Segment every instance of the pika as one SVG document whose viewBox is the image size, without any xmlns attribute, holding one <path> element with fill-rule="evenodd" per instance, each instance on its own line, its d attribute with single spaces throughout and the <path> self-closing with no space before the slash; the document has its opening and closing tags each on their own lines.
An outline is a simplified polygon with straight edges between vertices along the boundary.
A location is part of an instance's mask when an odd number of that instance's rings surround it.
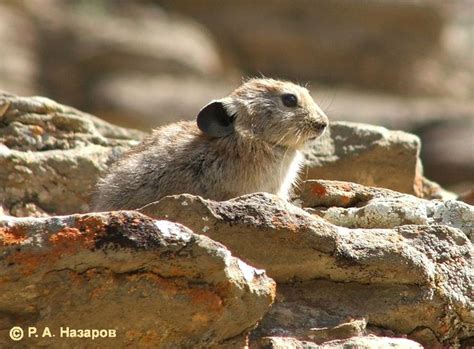
<svg viewBox="0 0 474 349">
<path fill-rule="evenodd" d="M 183 121 L 160 127 L 138 145 L 126 153 L 112 165 L 105 177 L 98 182 L 94 210 L 138 209 L 167 195 L 188 193 L 219 201 L 255 192 L 268 192 L 288 200 L 292 187 L 296 180 L 303 160 L 302 149 L 323 133 L 328 124 L 328 118 L 314 101 L 307 89 L 291 82 L 271 79 L 249 79 L 225 98 L 210 102 L 199 111 L 196 121 Z"/>
</svg>

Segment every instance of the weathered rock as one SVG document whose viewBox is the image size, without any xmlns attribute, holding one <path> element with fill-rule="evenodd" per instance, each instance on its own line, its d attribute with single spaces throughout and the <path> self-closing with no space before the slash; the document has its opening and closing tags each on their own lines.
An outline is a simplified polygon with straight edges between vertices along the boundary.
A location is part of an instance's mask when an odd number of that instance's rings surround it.
<svg viewBox="0 0 474 349">
<path fill-rule="evenodd" d="M 0 92 L 0 201 L 6 214 L 19 216 L 26 215 L 67 214 L 88 211 L 91 193 L 99 176 L 111 161 L 122 152 L 137 143 L 142 133 L 111 125 L 97 118 L 42 97 L 23 98 Z"/>
<path fill-rule="evenodd" d="M 363 124 L 344 122 L 332 122 L 329 129 L 311 149 L 306 155 L 306 162 L 305 179 L 319 179 L 340 180 L 359 183 L 365 185 L 382 187 L 411 194 L 416 193 L 416 183 L 422 177 L 422 167 L 419 159 L 420 145 L 419 139 L 414 135 L 399 131 L 390 131 L 386 128 Z"/>
<path fill-rule="evenodd" d="M 440 224 L 457 228 L 466 234 L 470 239 L 474 239 L 474 207 L 463 202 L 452 200 L 427 200 L 381 188 L 366 187 L 357 184 L 346 182 L 309 180 L 302 185 L 301 200 L 303 207 L 315 207 L 314 212 L 328 221 L 339 226 L 354 228 L 393 228 L 398 226 L 414 224 L 419 225 L 435 225 Z"/>
<path fill-rule="evenodd" d="M 275 283 L 261 272 L 234 258 L 226 248 L 204 236 L 195 234 L 181 225 L 164 221 L 155 221 L 136 212 L 121 211 L 112 213 L 66 216 L 50 218 L 5 218 L 0 221 L 0 308 L 0 346 L 11 347 L 8 331 L 12 326 L 33 326 L 42 330 L 47 326 L 56 337 L 24 338 L 20 343 L 25 346 L 85 347 L 94 344 L 111 347 L 208 347 L 217 345 L 243 347 L 246 334 L 262 316 L 274 299 Z M 84 338 L 60 338 L 60 330 L 67 327 L 74 329 L 114 329 L 117 337 L 92 340 Z"/>
<path fill-rule="evenodd" d="M 301 341 L 294 338 L 284 337 L 266 337 L 262 338 L 256 347 L 263 349 L 338 349 L 342 348 L 347 349 L 368 349 L 377 348 L 382 349 L 386 348 L 395 349 L 422 349 L 423 347 L 414 341 L 402 338 L 377 337 L 373 336 L 366 336 L 364 337 L 355 337 L 345 340 L 339 340 L 329 341 L 319 345 L 315 343 L 306 341 Z"/>
<path fill-rule="evenodd" d="M 419 136 L 422 144 L 420 156 L 423 162 L 424 174 L 431 179 L 441 183 L 446 187 L 448 185 L 458 192 L 463 192 L 452 185 L 462 182 L 469 182 L 474 185 L 473 153 L 474 145 L 474 99 L 460 100 L 449 98 L 404 98 L 400 96 L 383 94 L 358 90 L 338 89 L 329 90 L 316 85 L 312 89 L 314 97 L 333 121 L 348 121 L 378 125 L 395 130 L 401 130 L 415 134 Z M 474 82 L 474 77 L 470 79 Z"/>
<path fill-rule="evenodd" d="M 388 229 L 351 229 L 333 225 L 271 195 L 263 193 L 245 196 L 224 202 L 214 202 L 186 194 L 167 197 L 142 209 L 143 213 L 156 218 L 179 222 L 224 244 L 238 257 L 252 265 L 266 270 L 279 284 L 277 301 L 259 327 L 258 332 L 261 336 L 298 334 L 299 338 L 308 339 L 311 327 L 332 327 L 342 324 L 347 317 L 367 318 L 370 325 L 388 328 L 400 334 L 409 334 L 421 328 L 427 328 L 441 341 L 449 342 L 474 335 L 474 319 L 470 311 L 474 304 L 469 294 L 472 272 L 472 245 L 462 231 L 445 225 L 406 225 Z"/>
</svg>

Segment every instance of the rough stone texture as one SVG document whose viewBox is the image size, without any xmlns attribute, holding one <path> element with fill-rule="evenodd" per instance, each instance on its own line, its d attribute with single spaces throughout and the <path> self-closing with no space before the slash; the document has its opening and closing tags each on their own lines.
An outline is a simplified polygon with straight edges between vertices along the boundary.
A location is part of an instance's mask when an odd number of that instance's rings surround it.
<svg viewBox="0 0 474 349">
<path fill-rule="evenodd" d="M 117 338 L 92 340 L 65 338 L 24 338 L 20 343 L 24 346 L 84 347 L 97 345 L 111 347 L 207 347 L 216 346 L 241 348 L 245 343 L 246 334 L 262 316 L 273 301 L 276 284 L 261 270 L 257 270 L 232 256 L 226 248 L 204 236 L 195 234 L 184 226 L 166 221 L 156 221 L 133 211 L 119 211 L 111 213 L 65 216 L 50 218 L 3 218 L 0 222 L 0 346 L 11 347 L 12 343 L 8 338 L 8 329 L 13 326 L 35 326 L 42 329 L 46 326 L 58 337 L 60 327 L 83 328 L 116 329 Z"/>
<path fill-rule="evenodd" d="M 106 168 L 111 160 L 136 143 L 143 133 L 111 125 L 91 115 L 86 114 L 43 97 L 23 98 L 0 92 L 0 202 L 4 212 L 15 216 L 76 213 L 89 211 L 90 197 L 98 177 Z"/>
<path fill-rule="evenodd" d="M 294 338 L 286 337 L 263 337 L 255 348 L 260 349 L 342 349 L 370 349 L 377 348 L 382 349 L 386 348 L 395 349 L 422 349 L 423 347 L 419 344 L 410 340 L 402 338 L 376 337 L 367 336 L 365 337 L 355 337 L 345 340 L 339 340 L 329 341 L 319 345 L 315 343 L 306 341 L 301 341 Z"/>
<path fill-rule="evenodd" d="M 343 89 L 329 89 L 318 86 L 312 86 L 313 95 L 332 120 L 357 122 L 383 126 L 395 130 L 402 130 L 418 135 L 422 144 L 420 156 L 423 162 L 424 173 L 427 177 L 443 184 L 443 186 L 459 192 L 466 190 L 466 186 L 458 187 L 463 182 L 474 186 L 474 136 L 474 99 L 460 100 L 444 97 L 435 99 L 431 98 L 409 98 L 372 92 Z"/>
<path fill-rule="evenodd" d="M 142 209 L 143 213 L 156 218 L 179 222 L 224 244 L 238 257 L 256 267 L 265 269 L 278 283 L 277 302 L 263 320 L 256 332 L 255 336 L 292 336 L 309 341 L 312 328 L 337 326 L 354 317 L 366 319 L 369 325 L 393 330 L 396 334 L 405 334 L 428 345 L 451 343 L 474 335 L 473 301 L 470 294 L 472 286 L 472 244 L 461 230 L 444 225 L 404 225 L 389 229 L 352 229 L 337 226 L 268 194 L 260 193 L 221 202 L 214 202 L 186 194 L 167 197 Z"/>
<path fill-rule="evenodd" d="M 304 179 L 319 179 L 340 180 L 354 182 L 365 185 L 382 187 L 411 194 L 422 191 L 417 186 L 417 182 L 421 180 L 422 168 L 419 158 L 420 146 L 420 139 L 414 135 L 399 131 L 391 131 L 383 127 L 347 122 L 333 122 L 326 133 L 318 140 L 306 155 L 306 169 L 302 171 Z"/>
<path fill-rule="evenodd" d="M 301 200 L 302 207 L 314 207 L 314 212 L 335 225 L 352 228 L 393 228 L 398 226 L 414 224 L 421 225 L 433 225 L 440 224 L 458 228 L 473 240 L 474 236 L 474 207 L 466 203 L 454 200 L 427 200 L 381 188 L 366 187 L 356 184 L 347 182 L 309 180 L 302 185 Z"/>
</svg>

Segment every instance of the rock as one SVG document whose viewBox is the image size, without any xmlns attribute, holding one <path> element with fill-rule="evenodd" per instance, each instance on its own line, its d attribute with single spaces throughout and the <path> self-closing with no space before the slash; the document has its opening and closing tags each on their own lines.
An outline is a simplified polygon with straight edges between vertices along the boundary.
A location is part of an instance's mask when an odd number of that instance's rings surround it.
<svg viewBox="0 0 474 349">
<path fill-rule="evenodd" d="M 428 177 L 459 193 L 464 188 L 457 188 L 456 184 L 463 182 L 473 185 L 473 151 L 474 99 L 460 100 L 444 96 L 439 98 L 417 97 L 405 98 L 401 96 L 384 94 L 373 92 L 335 88 L 329 89 L 320 86 L 312 86 L 313 96 L 333 121 L 349 121 L 381 126 L 396 130 L 401 130 L 415 134 L 419 136 L 422 144 L 420 156 L 423 162 L 424 174 Z"/>
<path fill-rule="evenodd" d="M 2 326 L 0 340 L 1 347 L 13 345 L 7 334 L 12 326 L 28 327 L 33 326 L 43 331 L 46 325 L 57 338 L 63 329 L 82 329 L 86 328 L 114 330 L 117 338 L 99 338 L 94 342 L 85 338 L 67 338 L 67 347 L 82 347 L 88 343 L 99 343 L 103 346 L 158 347 L 244 347 L 247 333 L 263 315 L 273 301 L 276 284 L 261 270 L 257 270 L 237 259 L 223 246 L 204 236 L 195 234 L 184 226 L 166 221 L 156 221 L 133 211 L 115 212 L 45 218 L 5 218 L 0 221 L 0 301 Z M 56 346 L 66 344 L 66 339 L 46 337 L 38 338 L 25 336 L 21 344 L 27 346 Z"/>
<path fill-rule="evenodd" d="M 426 200 L 381 188 L 365 187 L 361 185 L 345 182 L 308 180 L 302 185 L 301 199 L 303 207 L 315 207 L 314 212 L 328 221 L 339 226 L 354 228 L 393 228 L 398 226 L 414 224 L 421 225 L 433 225 L 440 224 L 457 228 L 474 241 L 474 207 L 463 202 L 452 200 Z"/>
<path fill-rule="evenodd" d="M 345 340 L 337 340 L 326 342 L 319 348 L 324 349 L 334 349 L 338 348 L 357 349 L 386 348 L 395 349 L 420 349 L 424 348 L 420 344 L 408 339 L 402 338 L 377 337 L 373 336 L 367 336 L 365 337 L 355 337 Z"/>
<path fill-rule="evenodd" d="M 419 159 L 420 145 L 420 139 L 414 135 L 399 131 L 390 131 L 386 128 L 363 124 L 347 122 L 332 122 L 328 130 L 314 145 L 306 155 L 306 168 L 302 171 L 304 179 L 318 179 L 339 180 L 359 183 L 364 185 L 381 187 L 412 194 L 422 190 L 417 190 L 416 182 L 420 180 L 422 173 L 421 163 Z"/>
<path fill-rule="evenodd" d="M 377 337 L 373 336 L 366 336 L 364 337 L 355 337 L 345 340 L 337 340 L 325 342 L 321 345 L 306 341 L 300 341 L 294 338 L 282 337 L 265 337 L 260 340 L 258 348 L 265 349 L 333 349 L 338 349 L 342 348 L 346 349 L 357 349 L 388 348 L 393 349 L 397 348 L 402 349 L 422 349 L 423 347 L 414 341 L 402 338 Z"/>
<path fill-rule="evenodd" d="M 319 349 L 320 347 L 316 344 L 311 342 L 305 341 L 301 341 L 295 338 L 287 337 L 262 337 L 258 343 L 251 346 L 251 348 L 264 349 Z"/>
<path fill-rule="evenodd" d="M 141 132 L 125 129 L 111 125 L 93 116 L 63 105 L 42 97 L 27 98 L 1 93 L 0 98 L 0 201 L 6 214 L 17 216 L 29 215 L 66 214 L 89 211 L 90 197 L 96 182 L 112 160 L 125 150 L 136 144 L 143 135 Z"/>
<path fill-rule="evenodd" d="M 262 268 L 278 282 L 277 301 L 255 331 L 253 337 L 284 336 L 310 341 L 313 328 L 333 328 L 347 322 L 347 318 L 365 319 L 370 326 L 389 329 L 400 335 L 408 335 L 419 341 L 427 340 L 427 334 L 417 337 L 418 330 L 426 328 L 433 334 L 430 341 L 422 343 L 429 346 L 456 342 L 474 335 L 473 303 L 470 293 L 472 270 L 472 245 L 462 230 L 446 225 L 450 220 L 420 222 L 386 229 L 354 229 L 337 226 L 268 194 L 258 193 L 222 202 L 216 202 L 185 194 L 166 197 L 143 208 L 142 212 L 154 218 L 178 222 L 227 246 L 237 257 L 258 268 Z M 446 209 L 453 207 L 444 203 Z"/>
</svg>

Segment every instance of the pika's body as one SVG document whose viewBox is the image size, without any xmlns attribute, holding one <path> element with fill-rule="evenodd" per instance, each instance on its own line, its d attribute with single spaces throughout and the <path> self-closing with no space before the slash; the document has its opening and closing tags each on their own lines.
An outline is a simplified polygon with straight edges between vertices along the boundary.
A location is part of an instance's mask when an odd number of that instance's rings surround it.
<svg viewBox="0 0 474 349">
<path fill-rule="evenodd" d="M 303 158 L 301 151 L 308 143 L 321 135 L 329 121 L 305 88 L 289 82 L 270 79 L 253 79 L 246 82 L 227 97 L 211 102 L 200 111 L 196 121 L 183 121 L 158 128 L 140 144 L 128 152 L 112 166 L 105 177 L 97 184 L 98 194 L 95 201 L 95 210 L 136 209 L 167 195 L 188 193 L 215 200 L 224 200 L 254 192 L 268 192 L 287 199 L 291 189 L 296 180 Z"/>
</svg>

